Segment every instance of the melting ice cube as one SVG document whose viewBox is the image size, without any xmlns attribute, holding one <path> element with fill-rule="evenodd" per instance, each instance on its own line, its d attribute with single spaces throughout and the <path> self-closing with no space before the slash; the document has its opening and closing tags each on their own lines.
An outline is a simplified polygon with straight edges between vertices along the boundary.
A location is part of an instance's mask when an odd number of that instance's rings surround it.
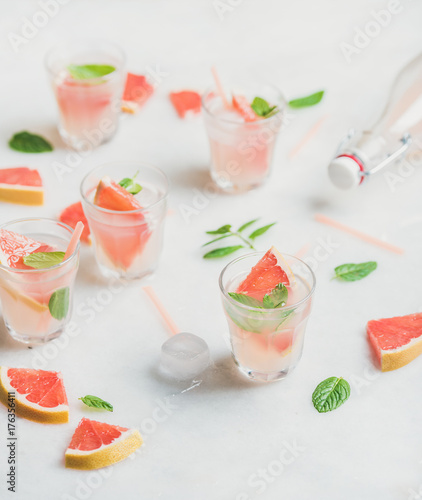
<svg viewBox="0 0 422 500">
<path fill-rule="evenodd" d="M 210 363 L 210 353 L 207 343 L 201 338 L 194 334 L 182 332 L 175 335 L 170 338 L 162 345 L 161 352 L 161 367 L 166 373 L 179 380 L 183 380 L 192 379 L 206 369 Z"/>
</svg>

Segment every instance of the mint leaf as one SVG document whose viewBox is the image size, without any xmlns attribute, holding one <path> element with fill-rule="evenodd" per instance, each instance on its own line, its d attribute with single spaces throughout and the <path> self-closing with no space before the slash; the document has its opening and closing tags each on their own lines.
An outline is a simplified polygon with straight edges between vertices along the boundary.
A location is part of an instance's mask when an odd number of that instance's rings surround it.
<svg viewBox="0 0 422 500">
<path fill-rule="evenodd" d="M 263 306 L 262 302 L 257 299 L 256 299 L 245 294 L 229 292 L 228 295 L 235 300 L 240 303 L 249 307 L 262 308 Z"/>
<path fill-rule="evenodd" d="M 288 291 L 285 285 L 280 282 L 270 293 L 265 295 L 263 299 L 263 306 L 266 308 L 277 308 L 285 305 L 287 301 L 288 297 Z"/>
<path fill-rule="evenodd" d="M 206 231 L 206 234 L 216 235 L 220 234 L 224 234 L 230 232 L 232 226 L 230 225 L 223 225 L 225 226 L 221 226 L 219 229 L 212 231 Z"/>
<path fill-rule="evenodd" d="M 277 223 L 271 223 L 271 224 L 264 226 L 252 232 L 249 236 L 250 239 L 252 240 L 263 234 L 269 230 L 272 226 L 276 224 Z"/>
<path fill-rule="evenodd" d="M 334 269 L 336 275 L 333 279 L 337 278 L 346 281 L 356 281 L 361 279 L 367 276 L 377 268 L 377 263 L 372 261 L 356 264 L 345 264 L 338 266 Z"/>
<path fill-rule="evenodd" d="M 266 117 L 270 115 L 276 108 L 276 106 L 274 106 L 270 107 L 269 103 L 264 99 L 260 97 L 255 97 L 251 105 L 251 107 L 257 116 Z"/>
<path fill-rule="evenodd" d="M 82 401 L 85 405 L 93 408 L 102 409 L 112 412 L 113 412 L 113 406 L 109 403 L 98 397 L 91 395 L 86 395 L 86 396 L 79 398 L 78 399 Z"/>
<path fill-rule="evenodd" d="M 25 131 L 17 133 L 9 140 L 9 145 L 11 149 L 21 152 L 28 153 L 38 153 L 49 152 L 53 151 L 53 146 L 45 139 L 41 136 Z"/>
<path fill-rule="evenodd" d="M 142 186 L 136 183 L 135 184 L 135 179 L 139 172 L 139 169 L 132 178 L 125 178 L 120 181 L 119 184 L 121 186 L 125 189 L 130 193 L 134 195 L 138 194 L 142 189 Z"/>
<path fill-rule="evenodd" d="M 255 219 L 248 222 L 247 222 L 241 226 L 240 227 L 238 230 L 239 234 L 241 232 L 251 225 L 258 221 L 260 219 Z"/>
<path fill-rule="evenodd" d="M 225 256 L 235 252 L 240 249 L 243 248 L 243 245 L 239 245 L 235 246 L 232 246 L 215 249 L 207 253 L 203 256 L 204 259 L 217 258 Z"/>
<path fill-rule="evenodd" d="M 226 234 L 217 238 L 214 239 L 208 242 L 201 246 L 206 246 L 211 244 L 217 241 L 233 236 L 233 234 L 229 233 L 231 234 Z"/>
<path fill-rule="evenodd" d="M 54 252 L 36 252 L 23 257 L 23 263 L 28 266 L 32 267 L 36 269 L 43 269 L 51 267 L 56 265 L 62 262 L 66 252 L 56 251 Z"/>
<path fill-rule="evenodd" d="M 317 386 L 312 395 L 312 403 L 319 413 L 335 410 L 345 402 L 350 396 L 350 384 L 342 378 L 334 377 L 329 377 Z"/>
<path fill-rule="evenodd" d="M 67 314 L 69 310 L 69 288 L 62 288 L 57 290 L 51 295 L 48 306 L 52 317 L 58 320 L 62 320 L 62 319 L 66 318 Z"/>
<path fill-rule="evenodd" d="M 317 104 L 322 100 L 324 93 L 324 91 L 320 91 L 315 93 L 308 96 L 299 98 L 289 101 L 289 106 L 293 108 L 300 108 L 312 106 Z"/>
<path fill-rule="evenodd" d="M 91 65 L 70 65 L 66 68 L 70 74 L 74 79 L 81 80 L 97 78 L 108 75 L 116 70 L 115 66 L 107 65 L 89 64 Z"/>
</svg>

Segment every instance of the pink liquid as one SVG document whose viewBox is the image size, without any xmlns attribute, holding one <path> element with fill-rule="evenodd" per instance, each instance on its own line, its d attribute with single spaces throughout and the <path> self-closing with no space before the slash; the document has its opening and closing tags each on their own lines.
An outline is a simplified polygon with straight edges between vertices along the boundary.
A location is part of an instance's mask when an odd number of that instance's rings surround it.
<svg viewBox="0 0 422 500">
<path fill-rule="evenodd" d="M 296 366 L 301 356 L 306 326 L 311 307 L 311 298 L 300 305 L 284 318 L 279 316 L 280 313 L 273 313 L 269 316 L 257 314 L 226 305 L 225 310 L 230 332 L 233 356 L 236 362 L 243 371 L 261 374 L 263 379 L 278 379 L 280 373 L 286 374 Z M 289 289 L 289 295 L 287 304 L 283 309 L 288 312 L 289 305 L 293 305 L 307 296 L 310 290 L 309 283 L 296 276 L 296 284 Z M 245 274 L 230 285 L 229 289 L 235 291 Z M 253 327 L 248 329 L 248 323 Z"/>
<path fill-rule="evenodd" d="M 48 305 L 52 294 L 59 289 L 69 287 L 69 296 L 72 297 L 72 290 L 78 265 L 78 258 L 58 269 L 46 270 L 39 273 L 23 273 L 0 270 L 0 297 L 3 318 L 12 336 L 22 341 L 34 343 L 41 342 L 54 338 L 60 334 L 71 312 L 71 301 L 69 305 L 69 310 L 65 318 L 58 320 L 51 315 Z M 48 242 L 56 251 L 65 251 L 68 242 L 41 235 L 31 235 L 35 240 Z"/>
<path fill-rule="evenodd" d="M 224 108 L 220 99 L 215 97 L 209 99 L 207 104 L 209 112 L 204 114 L 210 144 L 211 158 L 211 174 L 216 183 L 221 187 L 229 191 L 245 191 L 263 183 L 268 176 L 270 172 L 276 138 L 281 124 L 281 115 L 246 123 L 238 113 Z"/>
<path fill-rule="evenodd" d="M 156 188 L 143 183 L 143 190 L 135 197 L 146 210 L 139 213 L 111 212 L 101 210 L 96 207 L 85 204 L 84 208 L 94 241 L 96 256 L 98 262 L 104 273 L 129 279 L 142 277 L 154 271 L 157 265 L 162 248 L 164 219 L 166 210 L 166 202 L 148 211 L 148 207 L 162 198 L 163 194 Z"/>
<path fill-rule="evenodd" d="M 71 77 L 66 70 L 62 70 L 53 81 L 53 85 L 60 113 L 60 132 L 67 143 L 77 149 L 89 149 L 109 140 L 116 131 L 118 122 L 118 115 L 120 110 L 121 84 L 120 77 L 91 80 L 76 80 Z"/>
</svg>

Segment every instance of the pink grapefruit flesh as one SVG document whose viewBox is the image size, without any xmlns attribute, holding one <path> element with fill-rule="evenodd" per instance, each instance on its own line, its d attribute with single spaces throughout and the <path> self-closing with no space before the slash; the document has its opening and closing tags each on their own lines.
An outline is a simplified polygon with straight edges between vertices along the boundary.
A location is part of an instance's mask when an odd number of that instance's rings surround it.
<svg viewBox="0 0 422 500">
<path fill-rule="evenodd" d="M 77 202 L 67 207 L 60 213 L 59 218 L 60 221 L 68 225 L 74 229 L 76 226 L 77 222 L 81 221 L 85 225 L 81 237 L 81 241 L 90 244 L 90 231 L 88 223 L 85 215 L 83 209 L 81 202 Z"/>
<path fill-rule="evenodd" d="M 241 115 L 245 122 L 252 122 L 257 120 L 257 116 L 251 107 L 249 102 L 246 97 L 241 95 L 236 95 L 238 96 L 232 95 L 232 104 L 234 109 L 237 113 Z"/>
<path fill-rule="evenodd" d="M 44 200 L 44 195 L 42 181 L 40 174 L 36 169 L 30 169 L 26 167 L 16 167 L 10 168 L 0 169 L 0 201 L 25 205 L 42 205 Z"/>
<path fill-rule="evenodd" d="M 282 283 L 288 288 L 291 284 L 292 278 L 294 279 L 292 272 L 282 256 L 273 246 L 260 260 L 252 269 L 246 278 L 241 283 L 235 292 L 242 293 L 262 301 L 264 296 L 272 291 L 277 284 Z"/>
<path fill-rule="evenodd" d="M 367 333 L 369 342 L 378 361 L 382 371 L 391 371 L 406 365 L 419 356 L 422 352 L 422 313 L 417 313 L 404 316 L 369 321 L 367 325 Z"/>
<path fill-rule="evenodd" d="M 170 93 L 170 99 L 176 111 L 180 118 L 185 118 L 189 114 L 196 114 L 200 113 L 201 107 L 201 97 L 197 92 L 193 91 L 185 90 L 186 91 L 174 92 Z"/>
<path fill-rule="evenodd" d="M 129 113 L 133 113 L 148 100 L 153 93 L 154 89 L 152 85 L 149 84 L 145 76 L 128 73 L 122 100 L 122 110 Z"/>
<path fill-rule="evenodd" d="M 27 419 L 43 423 L 64 423 L 68 421 L 68 402 L 61 374 L 59 372 L 21 368 L 16 368 L 0 367 L 0 400 L 7 406 L 8 393 L 15 392 L 16 411 L 17 415 Z"/>
<path fill-rule="evenodd" d="M 131 429 L 92 420 L 83 417 L 74 433 L 65 455 L 65 459 L 66 467 L 87 470 L 96 469 L 108 466 L 124 459 L 136 450 L 142 443 L 142 439 L 139 433 L 136 429 Z"/>
<path fill-rule="evenodd" d="M 0 229 L 0 263 L 11 268 L 24 269 L 32 269 L 23 263 L 23 257 L 36 252 L 47 252 L 55 250 L 50 246 L 14 232 L 3 229 Z"/>
</svg>

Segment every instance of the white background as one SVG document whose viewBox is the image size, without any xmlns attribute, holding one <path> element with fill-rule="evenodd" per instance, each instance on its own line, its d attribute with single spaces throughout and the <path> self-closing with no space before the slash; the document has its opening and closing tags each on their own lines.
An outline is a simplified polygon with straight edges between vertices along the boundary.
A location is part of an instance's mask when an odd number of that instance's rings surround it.
<svg viewBox="0 0 422 500">
<path fill-rule="evenodd" d="M 219 17 L 213 0 L 89 1 L 71 0 L 15 52 L 8 39 L 9 33 L 22 34 L 24 18 L 31 20 L 40 9 L 39 2 L 1 0 L 0 167 L 25 165 L 39 168 L 46 184 L 46 204 L 40 208 L 0 205 L 0 222 L 27 216 L 55 217 L 63 207 L 78 200 L 80 179 L 93 167 L 106 161 L 135 158 L 158 165 L 171 180 L 170 215 L 167 220 L 165 247 L 158 273 L 145 283 L 152 284 L 181 329 L 201 335 L 210 345 L 214 364 L 197 387 L 182 393 L 190 384 L 168 384 L 157 373 L 160 346 L 169 334 L 138 283 L 116 293 L 104 292 L 111 284 L 99 276 L 90 248 L 83 250 L 77 282 L 74 315 L 80 333 L 67 341 L 32 350 L 11 340 L 0 326 L 0 365 L 37 366 L 62 371 L 70 403 L 70 424 L 50 427 L 19 419 L 18 487 L 16 495 L 6 491 L 6 411 L 0 410 L 0 497 L 24 500 L 100 499 L 243 500 L 249 499 L 406 500 L 422 486 L 421 380 L 422 358 L 395 372 L 381 374 L 372 365 L 365 330 L 367 320 L 416 312 L 422 308 L 421 225 L 420 189 L 422 173 L 416 168 L 392 187 L 381 174 L 354 192 L 342 193 L 330 186 L 325 169 L 340 139 L 351 126 L 361 127 L 382 109 L 389 86 L 398 70 L 421 50 L 421 6 L 417 0 L 397 2 L 399 11 L 382 27 L 370 25 L 377 34 L 347 60 L 341 44 L 354 44 L 355 28 L 366 29 L 375 12 L 388 8 L 388 1 L 238 0 Z M 308 257 L 312 257 L 322 242 L 331 242 L 334 248 L 318 262 L 316 296 L 301 363 L 286 381 L 267 385 L 252 384 L 238 374 L 230 358 L 217 283 L 218 274 L 227 261 L 203 261 L 200 247 L 206 240 L 204 231 L 229 223 L 238 225 L 259 215 L 264 223 L 279 222 L 258 244 L 261 251 L 274 244 L 282 251 L 293 254 L 308 243 Z M 266 187 L 238 197 L 223 195 L 198 199 L 209 187 L 209 151 L 201 118 L 181 122 L 169 103 L 167 92 L 185 87 L 201 90 L 211 83 L 210 66 L 216 64 L 223 76 L 236 70 L 274 81 L 289 99 L 322 89 L 327 90 L 322 104 L 296 113 L 277 144 L 273 175 Z M 122 116 L 120 130 L 112 142 L 99 148 L 62 177 L 55 173 L 54 162 L 66 162 L 69 154 L 56 134 L 56 108 L 42 62 L 47 49 L 62 39 L 77 35 L 111 38 L 126 50 L 129 70 L 143 74 L 156 67 L 166 73 L 149 102 L 136 116 Z M 103 475 L 64 469 L 63 455 L 80 417 L 84 416 L 142 430 L 146 442 L 135 459 L 115 465 Z M 319 415 L 311 404 L 311 392 L 320 381 L 331 375 L 346 377 L 353 389 L 349 402 L 333 413 Z M 313 216 L 317 211 L 406 249 L 401 257 L 314 222 Z M 25 155 L 9 150 L 6 143 L 13 133 L 25 129 L 43 134 L 56 145 L 53 154 Z M 335 265 L 376 259 L 380 268 L 363 281 L 352 283 L 330 281 Z M 93 393 L 115 404 L 113 414 L 88 411 L 76 398 Z M 296 156 L 289 159 L 289 153 L 322 116 L 328 116 L 317 134 Z M 276 464 L 287 444 L 300 450 L 289 465 Z M 151 420 L 167 396 L 172 406 L 156 425 Z M 200 207 L 193 216 L 182 217 L 183 206 Z M 267 480 L 256 483 L 259 470 L 267 471 Z"/>
</svg>

